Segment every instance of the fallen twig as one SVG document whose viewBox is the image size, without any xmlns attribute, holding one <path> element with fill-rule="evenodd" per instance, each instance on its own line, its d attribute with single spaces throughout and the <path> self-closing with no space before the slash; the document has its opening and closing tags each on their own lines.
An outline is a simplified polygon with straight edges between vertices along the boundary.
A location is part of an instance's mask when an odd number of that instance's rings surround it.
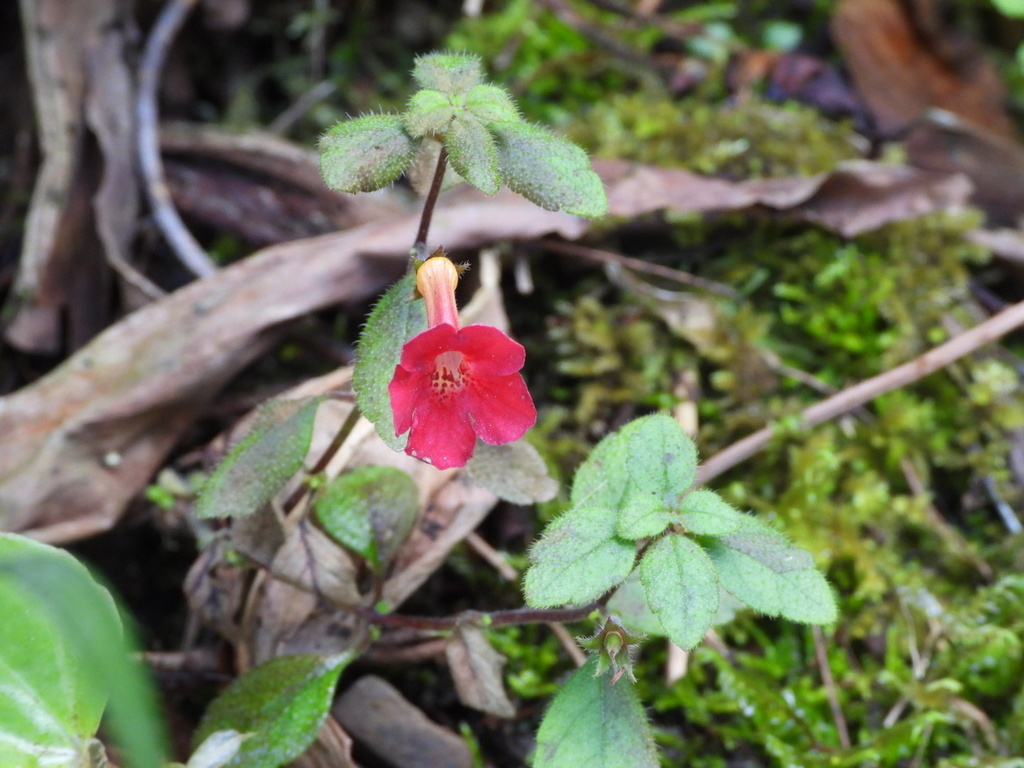
<svg viewBox="0 0 1024 768">
<path fill-rule="evenodd" d="M 854 409 L 881 395 L 908 385 L 956 361 L 1024 324 L 1024 301 L 1012 305 L 1008 308 L 909 362 L 845 389 L 806 409 L 799 415 L 799 424 L 803 429 L 817 426 Z M 765 447 L 776 433 L 775 427 L 768 426 L 741 439 L 708 459 L 698 470 L 698 482 L 706 483 L 756 454 Z"/>
<path fill-rule="evenodd" d="M 165 178 L 159 150 L 157 96 L 159 81 L 169 46 L 191 10 L 199 0 L 169 0 L 162 10 L 148 38 L 139 67 L 139 80 L 136 101 L 137 152 L 146 195 L 159 228 L 179 260 L 192 272 L 200 278 L 217 272 L 217 267 L 205 252 L 182 221 L 173 203 Z"/>
</svg>

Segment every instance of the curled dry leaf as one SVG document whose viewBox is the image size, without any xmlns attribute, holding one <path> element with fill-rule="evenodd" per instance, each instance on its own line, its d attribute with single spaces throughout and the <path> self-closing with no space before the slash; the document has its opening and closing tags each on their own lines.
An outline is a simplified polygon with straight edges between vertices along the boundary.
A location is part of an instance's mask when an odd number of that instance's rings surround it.
<svg viewBox="0 0 1024 768">
<path fill-rule="evenodd" d="M 504 688 L 503 670 L 506 659 L 492 647 L 481 628 L 470 624 L 459 624 L 449 637 L 446 646 L 446 655 L 450 671 L 460 700 L 467 706 L 504 718 L 512 718 L 515 714 L 515 709 Z"/>
</svg>

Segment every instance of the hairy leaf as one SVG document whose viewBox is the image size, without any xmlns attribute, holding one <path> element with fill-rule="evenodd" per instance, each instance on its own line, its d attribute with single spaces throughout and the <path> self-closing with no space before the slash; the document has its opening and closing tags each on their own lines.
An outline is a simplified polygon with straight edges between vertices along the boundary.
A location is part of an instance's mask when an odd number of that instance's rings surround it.
<svg viewBox="0 0 1024 768">
<path fill-rule="evenodd" d="M 290 479 L 301 469 L 311 441 L 315 417 L 321 398 L 307 398 L 293 401 L 270 401 L 262 406 L 251 430 L 228 454 L 202 487 L 194 510 L 198 518 L 247 516 L 253 514 L 272 499 Z"/>
<path fill-rule="evenodd" d="M 466 96 L 466 109 L 484 123 L 501 122 L 520 122 L 521 118 L 517 106 L 507 91 L 502 87 L 491 85 L 477 85 L 470 89 Z"/>
<path fill-rule="evenodd" d="M 719 536 L 739 531 L 746 517 L 726 502 L 715 492 L 705 489 L 697 489 L 686 495 L 681 506 L 681 522 L 689 532 L 696 535 Z"/>
<path fill-rule="evenodd" d="M 321 175 L 329 188 L 348 193 L 369 192 L 379 189 L 395 181 L 410 166 L 419 144 L 406 133 L 403 117 L 395 115 L 368 115 L 339 123 L 332 128 L 319 141 Z"/>
<path fill-rule="evenodd" d="M 405 124 L 410 134 L 414 137 L 434 136 L 445 132 L 450 122 L 456 113 L 456 109 L 447 95 L 439 91 L 431 89 L 423 89 L 414 94 L 410 100 L 404 116 Z"/>
<path fill-rule="evenodd" d="M 594 218 L 606 215 L 607 199 L 601 179 L 592 170 L 586 153 L 573 143 L 555 136 L 540 128 L 524 123 L 495 123 L 490 126 L 496 140 L 498 163 L 502 180 L 510 188 L 546 210 L 559 211 Z"/>
<path fill-rule="evenodd" d="M 500 187 L 500 178 L 498 172 L 498 162 L 494 139 L 483 123 L 471 116 L 461 115 L 453 119 L 446 134 L 445 141 L 452 167 L 456 172 L 470 184 L 486 194 L 494 195 Z"/>
<path fill-rule="evenodd" d="M 697 458 L 696 446 L 676 421 L 667 415 L 656 414 L 636 419 L 621 431 L 627 447 L 627 471 L 641 492 L 658 495 L 667 507 L 676 504 L 679 496 L 692 486 L 696 476 Z"/>
<path fill-rule="evenodd" d="M 195 745 L 199 745 L 212 734 L 218 731 L 231 730 L 250 735 L 227 765 L 242 768 L 277 768 L 301 755 L 314 740 L 329 711 L 338 677 L 351 658 L 345 654 L 324 657 L 312 653 L 278 657 L 253 669 L 237 679 L 209 706 L 193 738 Z"/>
<path fill-rule="evenodd" d="M 620 509 L 630 484 L 630 478 L 626 467 L 627 455 L 625 442 L 619 433 L 612 433 L 603 438 L 594 448 L 575 474 L 572 485 L 570 501 L 573 506 L 593 506 Z"/>
<path fill-rule="evenodd" d="M 565 604 L 582 605 L 599 597 L 623 581 L 632 570 L 635 558 L 635 543 L 617 537 L 615 531 L 618 514 L 615 510 L 601 507 L 578 507 L 564 513 L 549 524 L 542 539 L 535 543 L 530 552 L 531 565 L 526 573 L 524 587 L 526 602 L 533 607 L 547 607 Z"/>
<path fill-rule="evenodd" d="M 706 548 L 718 571 L 722 586 L 734 596 L 754 609 L 772 616 L 781 616 L 794 621 L 816 624 L 827 624 L 836 621 L 837 611 L 834 596 L 825 578 L 815 567 L 813 559 L 809 553 L 791 544 L 784 535 L 754 517 L 745 515 L 742 526 L 737 532 L 706 541 Z"/>
<path fill-rule="evenodd" d="M 423 300 L 413 300 L 415 273 L 409 273 L 386 292 L 371 312 L 358 342 L 353 380 L 357 405 L 365 417 L 374 424 L 376 431 L 386 444 L 397 451 L 404 449 L 407 437 L 396 435 L 388 388 L 400 359 L 402 348 L 409 339 L 426 329 L 426 315 Z"/>
<path fill-rule="evenodd" d="M 607 675 L 595 676 L 596 662 L 592 657 L 584 666 L 576 670 L 556 695 L 544 716 L 538 731 L 534 768 L 657 768 L 658 762 L 651 729 L 633 686 L 625 679 L 612 684 Z"/>
<path fill-rule="evenodd" d="M 433 89 L 450 95 L 464 94 L 483 79 L 482 65 L 480 59 L 473 55 L 445 53 L 434 53 L 417 57 L 412 73 L 414 80 L 423 88 Z"/>
<path fill-rule="evenodd" d="M 706 552 L 697 544 L 685 536 L 669 535 L 658 540 L 644 555 L 639 565 L 640 577 L 646 592 L 648 604 L 672 641 L 682 648 L 688 650 L 696 646 L 711 626 L 719 605 L 719 586 L 715 568 Z"/>
<path fill-rule="evenodd" d="M 617 525 L 617 534 L 622 538 L 634 540 L 656 536 L 664 531 L 677 517 L 658 496 L 651 493 L 643 493 L 633 488 L 627 493 L 622 505 Z"/>
<path fill-rule="evenodd" d="M 419 506 L 418 488 L 406 473 L 394 468 L 378 466 L 363 466 L 341 475 L 328 485 L 314 503 L 314 509 L 318 519 L 326 532 L 337 541 L 362 556 L 374 566 L 389 562 L 411 531 L 415 522 Z"/>
<path fill-rule="evenodd" d="M 465 469 L 467 477 L 470 481 L 485 488 L 504 500 L 518 504 L 528 504 L 550 500 L 558 493 L 559 485 L 549 474 L 546 464 L 534 447 L 524 440 L 495 446 L 479 441 Z"/>
</svg>

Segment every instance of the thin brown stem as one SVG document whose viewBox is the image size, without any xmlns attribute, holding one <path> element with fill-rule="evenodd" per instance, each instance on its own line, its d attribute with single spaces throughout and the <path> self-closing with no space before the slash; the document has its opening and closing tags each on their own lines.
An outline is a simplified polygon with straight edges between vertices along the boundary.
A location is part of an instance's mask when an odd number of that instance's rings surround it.
<svg viewBox="0 0 1024 768">
<path fill-rule="evenodd" d="M 353 404 L 348 415 L 329 445 L 309 472 L 309 476 L 314 476 L 324 471 L 341 448 L 355 426 L 360 415 L 359 409 Z M 290 495 L 283 505 L 283 511 L 286 515 L 299 504 L 302 498 L 308 491 L 308 487 L 304 482 Z"/>
<path fill-rule="evenodd" d="M 454 629 L 460 621 L 475 621 L 487 627 L 509 626 L 536 623 L 569 623 L 586 619 L 594 610 L 598 610 L 603 606 L 600 600 L 580 608 L 543 609 L 526 608 L 491 612 L 467 611 L 455 615 L 443 617 L 429 617 L 382 613 L 366 608 L 357 610 L 371 624 L 383 627 L 395 627 L 433 631 L 446 631 Z"/>
<path fill-rule="evenodd" d="M 419 258 L 426 256 L 426 246 L 429 230 L 447 165 L 448 155 L 446 148 L 442 143 L 439 153 L 438 159 L 431 185 L 425 199 L 419 227 L 414 245 L 414 250 Z"/>
<path fill-rule="evenodd" d="M 1024 324 L 1024 300 L 1011 306 L 974 327 L 904 364 L 843 390 L 809 407 L 799 415 L 800 427 L 809 428 L 827 422 L 860 406 L 883 394 L 911 384 L 992 342 Z M 698 470 L 698 482 L 705 483 L 755 455 L 767 445 L 775 434 L 774 428 L 769 426 L 755 432 L 729 446 L 706 461 Z"/>
</svg>

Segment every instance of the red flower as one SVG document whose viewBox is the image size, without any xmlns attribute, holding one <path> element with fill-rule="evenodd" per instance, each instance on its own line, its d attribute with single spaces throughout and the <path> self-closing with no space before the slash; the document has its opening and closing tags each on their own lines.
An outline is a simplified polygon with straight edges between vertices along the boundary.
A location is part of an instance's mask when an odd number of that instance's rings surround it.
<svg viewBox="0 0 1024 768">
<path fill-rule="evenodd" d="M 406 452 L 441 469 L 464 466 L 472 455 L 477 437 L 490 444 L 496 445 L 518 440 L 536 421 L 536 411 L 523 379 L 519 372 L 525 360 L 525 349 L 495 327 L 474 324 L 458 330 L 450 324 L 440 324 L 418 335 L 405 344 L 389 390 L 397 435 L 410 431 Z"/>
<path fill-rule="evenodd" d="M 406 453 L 442 469 L 464 466 L 472 455 L 477 437 L 490 444 L 496 445 L 518 440 L 536 422 L 536 410 L 519 370 L 525 362 L 525 349 L 495 327 L 472 325 L 459 329 L 454 290 L 458 277 L 456 268 L 446 257 L 436 256 L 423 263 L 417 271 L 417 288 L 425 300 L 429 328 L 406 343 L 388 388 L 397 436 L 409 431 Z"/>
</svg>

